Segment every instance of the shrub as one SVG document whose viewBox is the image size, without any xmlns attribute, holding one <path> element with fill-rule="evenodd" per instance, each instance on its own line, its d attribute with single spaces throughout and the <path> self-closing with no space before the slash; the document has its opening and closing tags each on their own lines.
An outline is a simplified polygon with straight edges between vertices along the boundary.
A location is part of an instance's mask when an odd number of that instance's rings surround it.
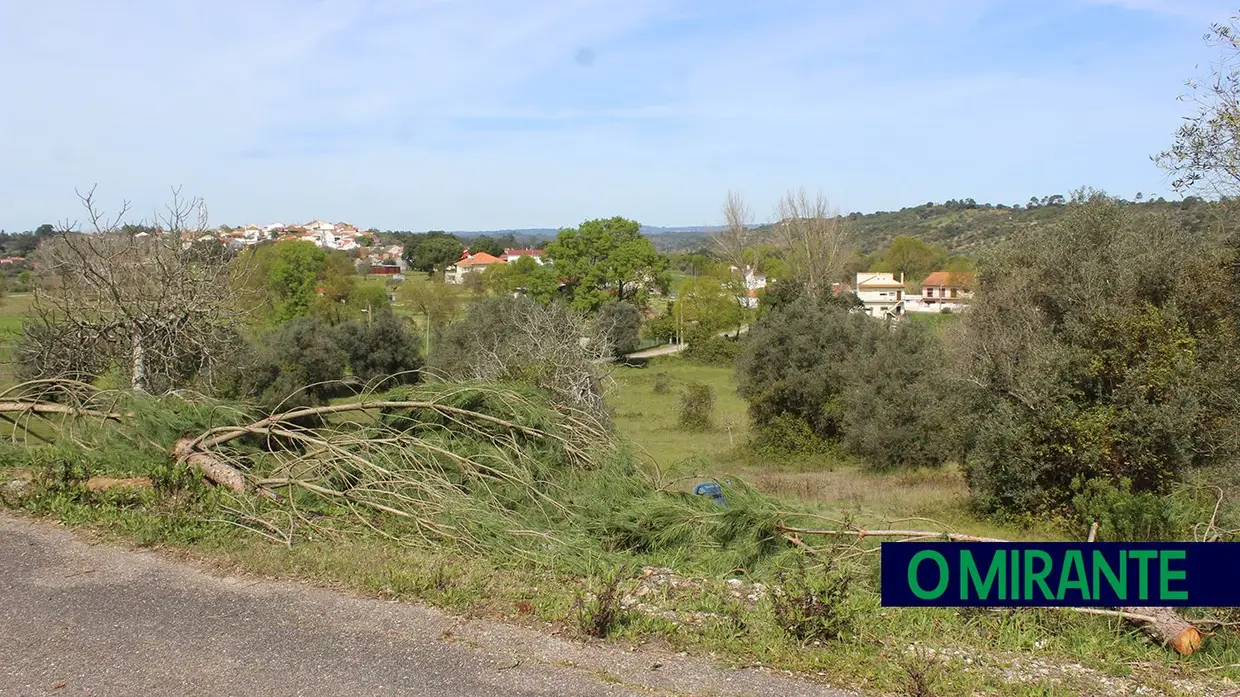
<svg viewBox="0 0 1240 697">
<path fill-rule="evenodd" d="M 671 376 L 665 372 L 659 372 L 655 374 L 653 384 L 653 392 L 657 394 L 666 394 L 670 393 L 672 380 Z"/>
<path fill-rule="evenodd" d="M 416 371 L 424 365 L 420 354 L 417 336 L 389 311 L 375 313 L 375 318 L 370 322 L 349 322 L 335 328 L 335 333 L 341 346 L 347 355 L 349 367 L 353 375 L 368 382 L 380 377 L 395 376 L 394 383 L 415 383 L 419 377 Z"/>
<path fill-rule="evenodd" d="M 595 318 L 598 334 L 605 338 L 613 356 L 621 356 L 632 352 L 638 345 L 642 319 L 641 312 L 631 304 L 620 302 L 606 302 L 601 305 Z"/>
<path fill-rule="evenodd" d="M 752 445 L 761 453 L 767 456 L 780 457 L 791 455 L 806 455 L 827 453 L 831 448 L 831 444 L 814 433 L 805 420 L 790 414 L 781 414 L 772 418 L 760 427 L 752 431 Z"/>
<path fill-rule="evenodd" d="M 1073 479 L 1130 480 L 1132 492 L 1164 492 L 1192 468 L 1217 466 L 1235 456 L 1240 439 L 1240 344 L 1232 302 L 1239 286 L 1228 265 L 1235 258 L 1204 233 L 1093 192 L 1078 192 L 1062 222 L 1017 238 L 997 251 L 985 264 L 969 311 L 962 314 L 966 374 L 960 384 L 974 386 L 976 438 L 966 470 L 974 500 L 984 510 L 1040 512 L 1070 504 Z"/>
<path fill-rule="evenodd" d="M 883 329 L 883 325 L 866 316 L 851 314 L 842 306 L 827 302 L 818 303 L 805 296 L 771 311 L 753 326 L 737 364 L 738 391 L 748 402 L 753 426 L 761 431 L 787 415 L 802 420 L 818 438 L 830 441 L 838 438 L 841 431 L 841 397 L 849 381 L 849 356 L 861 345 Z"/>
<path fill-rule="evenodd" d="M 687 330 L 684 337 L 686 344 L 683 354 L 684 358 L 693 362 L 706 365 L 730 366 L 734 364 L 743 347 L 743 343 L 737 339 L 718 335 L 714 332 L 704 331 L 697 327 Z"/>
<path fill-rule="evenodd" d="M 786 635 L 802 643 L 814 641 L 825 642 L 842 638 L 851 625 L 852 615 L 847 604 L 851 588 L 851 577 L 829 562 L 823 568 L 807 569 L 803 557 L 797 556 L 794 570 L 780 573 L 769 597 L 773 615 L 778 626 Z"/>
<path fill-rule="evenodd" d="M 1193 522 L 1206 522 L 1210 512 L 1200 510 L 1178 497 L 1158 495 L 1150 492 L 1133 492 L 1131 482 L 1123 478 L 1117 483 L 1096 479 L 1086 481 L 1077 479 L 1072 488 L 1077 492 L 1072 501 L 1072 507 L 1076 515 L 1080 529 L 1085 529 L 1094 522 L 1099 524 L 1098 535 L 1100 540 L 1111 542 L 1172 541 L 1185 539 Z"/>
<path fill-rule="evenodd" d="M 349 359 L 347 352 L 342 348 L 333 329 L 315 319 L 303 317 L 291 320 L 260 337 L 256 345 L 250 348 L 247 355 L 235 356 L 234 369 L 221 383 L 220 393 L 228 396 L 255 399 L 264 407 L 273 408 L 282 404 L 288 408 L 324 403 L 340 390 L 339 381 L 344 378 Z"/>
<path fill-rule="evenodd" d="M 954 433 L 951 422 L 959 416 L 953 406 L 954 390 L 946 374 L 946 357 L 938 335 L 923 323 L 903 322 L 886 331 L 873 334 L 848 357 L 849 378 L 841 396 L 841 442 L 845 451 L 862 458 L 872 467 L 882 470 L 942 465 L 951 454 Z"/>
<path fill-rule="evenodd" d="M 708 431 L 712 427 L 716 397 L 713 388 L 703 383 L 691 382 L 683 390 L 681 396 L 681 410 L 679 418 L 680 427 L 684 430 L 691 431 Z"/>
</svg>

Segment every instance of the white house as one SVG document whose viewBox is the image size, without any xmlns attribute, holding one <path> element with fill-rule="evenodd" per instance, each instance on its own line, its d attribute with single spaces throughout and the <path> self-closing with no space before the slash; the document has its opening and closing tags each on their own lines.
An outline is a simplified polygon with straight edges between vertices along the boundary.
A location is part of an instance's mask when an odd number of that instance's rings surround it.
<svg viewBox="0 0 1240 697">
<path fill-rule="evenodd" d="M 768 278 L 765 274 L 757 273 L 754 267 L 745 267 L 743 275 L 744 295 L 738 299 L 742 306 L 751 309 L 756 308 L 759 303 L 759 291 L 767 286 L 768 282 Z M 740 270 L 734 265 L 729 267 L 731 272 L 736 273 Z"/>
<path fill-rule="evenodd" d="M 483 252 L 470 253 L 467 247 L 462 253 L 461 257 L 457 262 L 445 268 L 444 277 L 445 282 L 455 284 L 463 284 L 468 276 L 473 273 L 479 273 L 496 264 L 505 264 L 505 260 Z"/>
<path fill-rule="evenodd" d="M 501 259 L 508 263 L 512 263 L 523 257 L 530 257 L 540 265 L 544 264 L 545 251 L 540 249 L 511 249 L 505 248 Z"/>
<path fill-rule="evenodd" d="M 864 304 L 865 312 L 873 317 L 894 318 L 904 314 L 904 284 L 903 275 L 898 279 L 891 273 L 868 273 L 857 273 L 856 279 L 855 292 L 859 300 Z"/>
</svg>

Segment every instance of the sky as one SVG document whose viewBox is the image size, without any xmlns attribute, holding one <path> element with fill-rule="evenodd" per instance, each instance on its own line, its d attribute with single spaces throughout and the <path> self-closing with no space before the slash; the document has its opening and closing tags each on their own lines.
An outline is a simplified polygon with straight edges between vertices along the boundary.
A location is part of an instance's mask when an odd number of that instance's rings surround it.
<svg viewBox="0 0 1240 697">
<path fill-rule="evenodd" d="M 772 220 L 777 199 L 791 187 L 822 193 L 843 212 L 887 210 L 954 198 L 1010 204 L 1090 185 L 1120 196 L 1173 194 L 1150 155 L 1168 146 L 1189 105 L 1176 99 L 1219 55 L 1201 39 L 1211 22 L 1225 22 L 1238 8 L 1211 0 L 433 0 L 0 0 L 0 227 L 11 231 L 82 218 L 76 192 L 94 187 L 106 210 L 132 200 L 134 220 L 151 217 L 175 186 L 206 201 L 213 224 L 292 223 L 318 218 L 390 230 L 475 230 L 573 226 L 587 219 L 620 215 L 658 226 L 719 224 L 727 190 L 740 191 L 760 220 Z"/>
</svg>

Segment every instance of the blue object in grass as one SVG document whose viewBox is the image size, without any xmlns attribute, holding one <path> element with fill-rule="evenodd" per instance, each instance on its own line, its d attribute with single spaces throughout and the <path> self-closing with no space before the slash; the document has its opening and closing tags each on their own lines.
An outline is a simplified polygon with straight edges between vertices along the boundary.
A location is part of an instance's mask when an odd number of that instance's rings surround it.
<svg viewBox="0 0 1240 697">
<path fill-rule="evenodd" d="M 694 490 L 694 495 L 708 495 L 716 504 L 727 507 L 728 503 L 723 494 L 721 486 L 716 482 L 704 482 L 696 486 Z"/>
</svg>

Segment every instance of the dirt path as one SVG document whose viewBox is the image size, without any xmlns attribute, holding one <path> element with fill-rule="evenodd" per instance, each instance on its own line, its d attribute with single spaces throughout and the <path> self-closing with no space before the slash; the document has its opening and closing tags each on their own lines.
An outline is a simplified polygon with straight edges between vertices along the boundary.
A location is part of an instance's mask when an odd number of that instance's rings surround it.
<svg viewBox="0 0 1240 697">
<path fill-rule="evenodd" d="M 53 524 L 34 522 L 0 512 L 0 695 L 381 695 L 504 696 L 669 695 L 844 696 L 851 694 L 761 671 L 724 669 L 707 661 L 650 651 L 581 644 L 532 630 L 494 622 L 459 619 L 421 606 L 359 598 L 299 584 L 223 576 L 149 552 L 94 545 Z"/>
</svg>

